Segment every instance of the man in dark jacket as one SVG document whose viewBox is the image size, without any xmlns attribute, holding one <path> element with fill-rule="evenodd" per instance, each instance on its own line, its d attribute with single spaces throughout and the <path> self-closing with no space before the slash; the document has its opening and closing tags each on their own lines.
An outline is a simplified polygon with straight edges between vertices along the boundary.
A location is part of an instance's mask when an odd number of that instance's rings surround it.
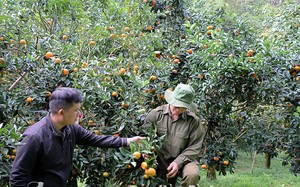
<svg viewBox="0 0 300 187">
<path fill-rule="evenodd" d="M 10 177 L 10 183 L 11 187 L 25 187 L 34 183 L 40 186 L 47 187 L 62 187 L 66 185 L 69 175 L 71 171 L 73 154 L 74 150 L 76 144 L 83 145 L 89 145 L 104 148 L 116 148 L 124 146 L 128 146 L 131 142 L 136 142 L 145 138 L 137 136 L 130 138 L 124 138 L 111 136 L 97 135 L 85 129 L 76 123 L 79 118 L 82 97 L 76 89 L 62 87 L 55 90 L 51 95 L 49 105 L 50 111 L 49 115 L 45 117 L 35 124 L 27 129 L 23 134 L 11 172 Z"/>
</svg>

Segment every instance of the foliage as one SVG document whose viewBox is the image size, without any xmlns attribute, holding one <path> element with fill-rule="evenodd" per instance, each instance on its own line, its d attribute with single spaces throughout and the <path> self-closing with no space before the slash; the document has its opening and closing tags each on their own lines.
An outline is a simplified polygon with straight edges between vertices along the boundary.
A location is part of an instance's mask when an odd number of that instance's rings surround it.
<svg viewBox="0 0 300 187">
<path fill-rule="evenodd" d="M 94 133 L 127 137 L 141 133 L 141 126 L 146 113 L 157 106 L 166 103 L 163 94 L 166 89 L 175 87 L 177 83 L 190 83 L 197 93 L 195 101 L 199 110 L 195 113 L 200 116 L 207 127 L 207 132 L 202 153 L 199 157 L 201 163 L 209 165 L 225 176 L 228 171 L 233 173 L 238 147 L 270 154 L 275 157 L 280 149 L 285 151 L 287 156 L 283 164 L 290 164 L 292 172 L 296 175 L 299 171 L 299 87 L 299 58 L 297 54 L 299 30 L 299 5 L 293 2 L 289 2 L 278 7 L 248 5 L 243 11 L 266 12 L 264 19 L 259 18 L 252 20 L 233 11 L 231 2 L 188 1 L 176 0 L 154 1 L 117 1 L 67 0 L 17 1 L 5 0 L 1 5 L 0 23 L 1 73 L 0 120 L 3 132 L 12 128 L 18 134 L 47 114 L 49 96 L 58 86 L 68 86 L 78 88 L 84 96 L 81 125 Z M 150 130 L 148 141 L 139 146 L 117 149 L 102 149 L 87 147 L 76 147 L 72 177 L 92 186 L 106 186 L 110 184 L 128 184 L 132 182 L 149 186 L 157 183 L 157 178 L 144 179 L 144 173 L 139 166 L 143 160 L 134 161 L 132 153 L 138 151 L 149 154 L 150 147 L 160 145 L 162 140 L 150 136 L 154 133 Z M 2 147 L 3 152 L 1 158 L 12 149 L 17 138 L 6 134 L 3 138 L 12 142 Z M 155 167 L 155 153 L 147 163 Z M 7 168 L 11 167 L 11 162 L 5 161 L 2 165 Z M 1 180 L 7 183 L 8 169 Z M 20 77 L 20 81 L 14 87 L 10 86 Z M 49 58 L 44 54 L 51 52 L 54 56 Z M 109 178 L 103 176 L 103 172 L 109 172 Z M 22 39 L 26 40 L 26 44 L 19 43 Z M 266 20 L 256 25 L 257 20 Z M 28 103 L 28 96 L 34 99 Z M 229 161 L 228 165 L 223 163 Z"/>
</svg>

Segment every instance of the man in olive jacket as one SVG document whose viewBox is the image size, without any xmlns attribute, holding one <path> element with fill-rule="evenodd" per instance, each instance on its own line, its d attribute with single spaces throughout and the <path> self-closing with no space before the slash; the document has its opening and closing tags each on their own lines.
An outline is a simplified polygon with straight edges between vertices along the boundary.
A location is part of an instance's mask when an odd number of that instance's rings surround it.
<svg viewBox="0 0 300 187">
<path fill-rule="evenodd" d="M 197 186 L 200 179 L 200 170 L 198 160 L 199 155 L 205 133 L 205 129 L 201 124 L 199 118 L 192 112 L 196 110 L 196 106 L 193 102 L 195 93 L 192 87 L 186 84 L 180 84 L 172 91 L 169 89 L 165 91 L 165 98 L 168 104 L 153 109 L 146 117 L 143 127 L 153 127 L 155 124 L 158 136 L 166 135 L 166 141 L 160 150 L 158 150 L 158 164 L 157 173 L 160 178 L 167 180 L 169 184 L 176 185 L 178 176 L 182 176 L 182 186 Z"/>
</svg>

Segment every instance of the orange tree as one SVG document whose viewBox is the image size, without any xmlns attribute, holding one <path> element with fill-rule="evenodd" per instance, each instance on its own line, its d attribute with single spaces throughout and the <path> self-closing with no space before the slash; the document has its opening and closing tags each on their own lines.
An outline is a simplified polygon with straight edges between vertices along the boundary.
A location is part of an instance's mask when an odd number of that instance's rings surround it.
<svg viewBox="0 0 300 187">
<path fill-rule="evenodd" d="M 216 7 L 203 1 L 189 2 L 176 0 L 156 1 L 109 1 L 53 0 L 31 3 L 24 1 L 13 1 L 7 0 L 2 4 L 4 8 L 0 30 L 1 60 L 1 103 L 0 108 L 1 140 L 7 140 L 1 147 L 1 161 L 6 169 L 1 170 L 1 184 L 7 184 L 8 177 L 16 142 L 19 136 L 27 127 L 47 114 L 49 97 L 54 89 L 59 86 L 70 86 L 79 89 L 84 97 L 81 125 L 94 133 L 119 136 L 132 136 L 141 131 L 140 127 L 147 111 L 165 102 L 163 96 L 164 91 L 180 82 L 192 84 L 197 92 L 198 115 L 206 121 L 207 133 L 200 162 L 207 164 L 212 178 L 216 169 L 222 174 L 233 171 L 238 145 L 276 156 L 276 147 L 287 152 L 286 164 L 291 164 L 291 169 L 296 175 L 299 171 L 299 116 L 297 110 L 299 93 L 297 93 L 298 77 L 297 57 L 294 50 L 299 49 L 293 40 L 297 35 L 296 10 L 286 15 L 285 19 L 269 21 L 279 25 L 266 25 L 271 30 L 283 26 L 275 32 L 256 30 L 241 17 L 228 16 L 225 7 Z M 74 163 L 69 185 L 74 185 L 80 180 L 91 186 L 126 185 L 130 184 L 147 185 L 164 184 L 143 168 L 156 167 L 154 148 L 158 149 L 163 140 L 159 137 L 155 137 L 153 131 L 149 129 L 149 139 L 140 146 L 134 145 L 126 149 L 100 149 L 89 147 L 77 147 L 74 156 Z M 152 155 L 147 160 L 142 157 L 136 159 L 136 152 Z M 12 89 L 11 85 L 20 77 L 20 81 Z M 284 23 L 294 25 L 287 30 Z M 282 31 L 287 31 L 294 34 L 286 34 Z M 284 123 L 286 128 L 281 128 Z"/>
</svg>

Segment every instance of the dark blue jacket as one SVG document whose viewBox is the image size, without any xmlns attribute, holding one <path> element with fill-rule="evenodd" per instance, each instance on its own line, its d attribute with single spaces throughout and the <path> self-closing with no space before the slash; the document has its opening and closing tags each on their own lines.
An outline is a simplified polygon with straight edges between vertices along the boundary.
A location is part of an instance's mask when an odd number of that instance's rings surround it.
<svg viewBox="0 0 300 187">
<path fill-rule="evenodd" d="M 74 144 L 95 146 L 103 148 L 115 148 L 125 146 L 127 145 L 127 139 L 118 137 L 111 136 L 97 135 L 85 129 L 79 125 L 71 125 L 64 127 L 62 133 L 57 132 L 51 120 L 49 115 L 29 128 L 23 133 L 22 140 L 18 148 L 16 157 L 14 161 L 10 176 L 10 183 L 11 187 L 26 187 L 29 182 L 34 181 L 39 181 L 44 182 L 44 187 L 63 187 L 65 186 L 71 171 L 73 154 L 75 146 Z"/>
</svg>

